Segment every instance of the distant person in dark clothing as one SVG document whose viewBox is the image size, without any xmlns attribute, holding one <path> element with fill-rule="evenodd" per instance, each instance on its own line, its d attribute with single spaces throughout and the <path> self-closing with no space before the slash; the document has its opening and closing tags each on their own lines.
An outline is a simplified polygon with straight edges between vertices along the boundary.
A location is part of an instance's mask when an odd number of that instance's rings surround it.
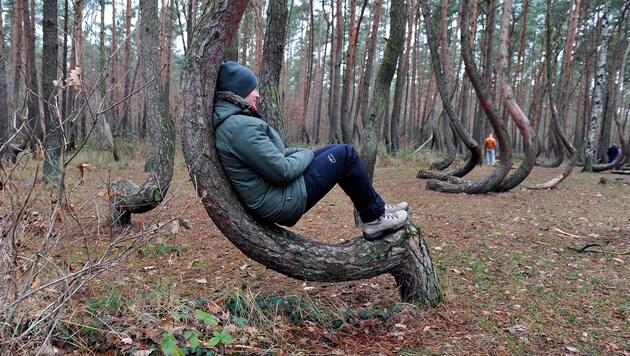
<svg viewBox="0 0 630 356">
<path fill-rule="evenodd" d="M 608 161 L 608 163 L 611 163 L 617 159 L 621 152 L 619 147 L 614 142 L 609 148 L 607 151 Z M 620 163 L 618 163 L 615 167 L 615 169 L 619 170 L 620 168 Z"/>
</svg>

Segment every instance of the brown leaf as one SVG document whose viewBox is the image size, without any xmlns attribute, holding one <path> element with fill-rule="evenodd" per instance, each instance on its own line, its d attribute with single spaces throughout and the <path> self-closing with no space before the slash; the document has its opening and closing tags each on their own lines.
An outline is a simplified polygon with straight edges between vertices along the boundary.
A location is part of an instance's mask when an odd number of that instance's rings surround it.
<svg viewBox="0 0 630 356">
<path fill-rule="evenodd" d="M 55 89 L 60 92 L 64 90 L 63 80 L 53 80 L 53 84 Z"/>
<path fill-rule="evenodd" d="M 41 285 L 41 280 L 38 278 L 36 278 L 33 282 L 30 287 L 31 290 L 35 290 L 38 289 Z"/>
<path fill-rule="evenodd" d="M 82 72 L 80 67 L 75 67 L 75 68 L 71 70 L 66 82 L 67 83 L 77 90 L 81 90 L 82 85 L 82 81 L 81 76 L 82 78 Z"/>
<path fill-rule="evenodd" d="M 169 330 L 173 328 L 174 326 L 174 318 L 170 316 L 167 317 L 161 321 L 163 327 Z"/>
</svg>

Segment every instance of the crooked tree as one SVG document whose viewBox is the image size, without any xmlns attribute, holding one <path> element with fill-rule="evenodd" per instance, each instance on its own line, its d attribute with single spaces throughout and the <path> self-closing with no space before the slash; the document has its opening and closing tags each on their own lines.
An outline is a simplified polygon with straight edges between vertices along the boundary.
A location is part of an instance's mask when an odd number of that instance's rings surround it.
<svg viewBox="0 0 630 356">
<path fill-rule="evenodd" d="M 247 0 L 217 0 L 205 9 L 196 27 L 187 56 L 182 78 L 182 115 L 180 123 L 184 156 L 195 188 L 209 216 L 224 235 L 247 256 L 269 268 L 291 277 L 309 281 L 336 282 L 364 279 L 387 273 L 393 275 L 404 300 L 428 306 L 437 306 L 441 300 L 442 294 L 433 268 L 428 249 L 418 230 L 411 226 L 388 235 L 382 240 L 370 242 L 362 238 L 356 238 L 341 244 L 324 244 L 273 225 L 260 223 L 245 211 L 224 174 L 214 146 L 214 131 L 211 123 L 216 77 L 229 45 L 247 4 Z"/>
</svg>

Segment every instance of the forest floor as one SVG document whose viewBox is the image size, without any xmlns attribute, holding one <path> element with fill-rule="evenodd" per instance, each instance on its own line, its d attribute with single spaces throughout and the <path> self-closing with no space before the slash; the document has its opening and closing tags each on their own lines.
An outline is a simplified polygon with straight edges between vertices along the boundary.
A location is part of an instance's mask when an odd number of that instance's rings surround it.
<svg viewBox="0 0 630 356">
<path fill-rule="evenodd" d="M 128 354 L 145 355 L 169 346 L 164 340 L 173 334 L 175 344 L 190 352 L 190 330 L 197 330 L 205 354 L 219 353 L 234 354 L 319 355 L 579 355 L 630 355 L 630 254 L 621 254 L 630 250 L 630 181 L 626 175 L 581 173 L 578 169 L 555 189 L 539 191 L 516 188 L 508 193 L 475 195 L 441 193 L 425 190 L 425 181 L 415 178 L 420 166 L 428 163 L 379 157 L 374 186 L 387 202 L 408 201 L 410 218 L 422 228 L 445 297 L 438 308 L 425 309 L 401 303 L 393 277 L 385 275 L 368 280 L 339 283 L 312 283 L 287 278 L 249 259 L 225 238 L 212 222 L 197 199 L 181 159 L 177 164 L 168 200 L 158 210 L 134 217 L 130 229 L 108 229 L 105 197 L 101 197 L 105 181 L 125 177 L 140 183 L 144 178 L 141 161 L 111 168 L 94 162 L 81 185 L 78 170 L 69 172 L 70 202 L 84 219 L 83 232 L 88 241 L 68 235 L 67 245 L 57 258 L 79 267 L 86 259 L 87 246 L 106 245 L 113 234 L 141 234 L 152 224 L 176 218 L 192 228 L 167 224 L 130 257 L 98 276 L 73 296 L 52 342 L 63 354 Z M 354 225 L 351 201 L 337 187 L 291 230 L 322 242 L 335 243 L 360 236 L 361 230 Z M 535 168 L 524 184 L 542 183 L 559 174 L 562 169 Z M 491 173 L 491 167 L 476 167 L 469 178 L 480 178 Z M 206 319 L 198 311 L 212 314 L 218 325 Z M 594 252 L 575 252 L 590 243 Z M 95 204 L 81 204 L 91 198 Z M 23 249 L 35 248 L 25 243 Z"/>
</svg>

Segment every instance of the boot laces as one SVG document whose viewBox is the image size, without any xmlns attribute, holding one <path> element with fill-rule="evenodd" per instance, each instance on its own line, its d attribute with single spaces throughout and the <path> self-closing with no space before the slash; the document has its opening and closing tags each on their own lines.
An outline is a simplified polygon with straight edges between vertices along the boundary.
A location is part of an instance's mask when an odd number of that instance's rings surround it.
<svg viewBox="0 0 630 356">
<path fill-rule="evenodd" d="M 398 216 L 395 212 L 393 213 L 384 213 L 382 217 L 382 219 L 389 219 L 394 220 L 398 218 Z"/>
</svg>

